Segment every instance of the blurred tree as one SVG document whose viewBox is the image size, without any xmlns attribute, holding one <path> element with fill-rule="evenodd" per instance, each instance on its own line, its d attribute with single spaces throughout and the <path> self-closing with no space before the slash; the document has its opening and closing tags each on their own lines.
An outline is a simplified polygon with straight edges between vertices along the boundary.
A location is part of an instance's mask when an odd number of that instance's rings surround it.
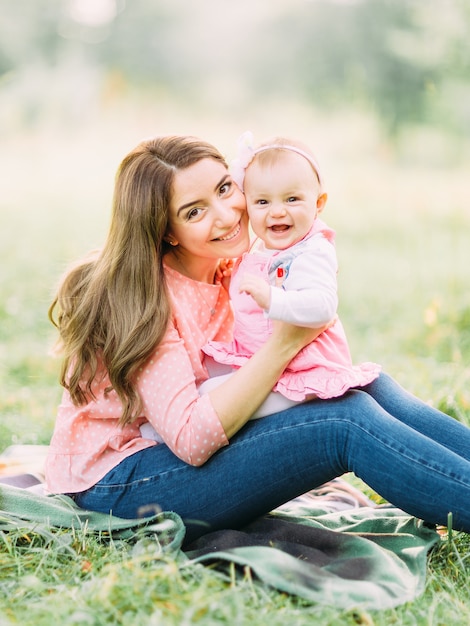
<svg viewBox="0 0 470 626">
<path fill-rule="evenodd" d="M 29 0 L 0 0 L 0 75 L 31 78 L 31 68 L 41 65 L 54 70 L 76 60 L 92 69 L 80 73 L 81 81 L 93 82 L 86 76 L 113 75 L 123 85 L 161 88 L 178 97 L 210 106 L 222 92 L 226 102 L 240 101 L 246 106 L 251 98 L 258 102 L 269 97 L 304 100 L 328 108 L 361 107 L 376 113 L 390 136 L 396 136 L 402 127 L 414 122 L 440 124 L 459 129 L 470 125 L 470 50 L 467 42 L 470 23 L 470 0 L 260 0 L 256 3 L 249 0 L 199 0 L 196 4 L 183 0 Z M 36 96 L 46 98 L 51 95 L 45 90 Z"/>
<path fill-rule="evenodd" d="M 114 73 L 120 73 L 130 82 L 137 85 L 148 84 L 172 84 L 178 63 L 184 55 L 173 57 L 169 54 L 174 48 L 177 41 L 177 29 L 182 17 L 172 8 L 170 3 L 154 2 L 147 0 L 135 0 L 126 4 L 111 23 L 106 37 L 96 43 L 92 50 L 94 61 Z"/>
<path fill-rule="evenodd" d="M 62 0 L 40 0 L 32 2 L 27 0 L 16 0 L 12 2 L 0 0 L 0 59 L 6 60 L 0 66 L 0 74 L 17 69 L 41 60 L 51 63 L 57 63 L 61 43 L 57 30 L 57 24 L 63 8 Z"/>
<path fill-rule="evenodd" d="M 257 43 L 262 56 L 255 65 L 255 82 L 271 93 L 297 94 L 307 98 L 316 104 L 326 107 L 350 105 L 374 108 L 390 134 L 394 135 L 402 124 L 416 120 L 424 120 L 426 116 L 428 85 L 438 83 L 443 68 L 431 64 L 419 55 L 413 55 L 414 46 L 399 44 L 419 42 L 423 28 L 416 18 L 415 4 L 420 0 L 366 0 L 348 3 L 321 0 L 305 4 L 301 11 L 282 15 L 271 30 L 262 33 L 263 41 Z"/>
</svg>

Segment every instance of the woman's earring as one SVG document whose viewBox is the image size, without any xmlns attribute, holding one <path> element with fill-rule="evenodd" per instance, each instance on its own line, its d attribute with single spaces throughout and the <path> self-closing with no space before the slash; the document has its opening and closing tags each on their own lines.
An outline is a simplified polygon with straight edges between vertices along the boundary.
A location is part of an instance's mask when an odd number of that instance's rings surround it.
<svg viewBox="0 0 470 626">
<path fill-rule="evenodd" d="M 165 237 L 164 240 L 169 244 L 174 247 L 178 245 L 178 242 L 175 240 L 168 238 Z"/>
</svg>

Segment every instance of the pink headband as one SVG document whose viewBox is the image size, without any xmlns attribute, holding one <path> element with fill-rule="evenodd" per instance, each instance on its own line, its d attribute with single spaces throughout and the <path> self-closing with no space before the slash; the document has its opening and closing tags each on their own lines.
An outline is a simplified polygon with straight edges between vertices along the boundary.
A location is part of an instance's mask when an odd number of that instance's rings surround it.
<svg viewBox="0 0 470 626">
<path fill-rule="evenodd" d="M 247 131 L 240 136 L 237 142 L 238 154 L 237 158 L 232 161 L 230 165 L 230 170 L 232 177 L 240 189 L 243 190 L 243 186 L 245 175 L 245 170 L 257 154 L 273 149 L 288 150 L 296 153 L 307 159 L 312 166 L 318 178 L 321 188 L 323 185 L 322 178 L 320 174 L 318 165 L 315 159 L 309 154 L 303 150 L 293 145 L 275 144 L 271 144 L 263 146 L 255 150 L 253 144 L 253 135 L 251 131 Z"/>
</svg>

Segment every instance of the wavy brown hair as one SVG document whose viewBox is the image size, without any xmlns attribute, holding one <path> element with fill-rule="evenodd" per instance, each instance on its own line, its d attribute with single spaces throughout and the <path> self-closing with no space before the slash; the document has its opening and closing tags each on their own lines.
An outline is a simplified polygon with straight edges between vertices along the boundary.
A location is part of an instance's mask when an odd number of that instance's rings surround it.
<svg viewBox="0 0 470 626">
<path fill-rule="evenodd" d="M 98 370 L 100 362 L 104 363 L 111 385 L 106 392 L 114 389 L 122 403 L 121 425 L 129 423 L 139 415 L 141 403 L 135 384 L 136 373 L 163 338 L 170 316 L 170 306 L 165 284 L 162 258 L 169 249 L 164 237 L 167 231 L 174 174 L 205 158 L 213 158 L 227 166 L 224 158 L 215 147 L 194 137 L 182 136 L 164 136 L 143 141 L 123 159 L 117 171 L 109 232 L 103 249 L 87 257 L 70 269 L 63 279 L 49 311 L 49 318 L 59 331 L 59 345 L 63 354 L 60 382 L 68 390 L 75 406 L 83 405 L 94 398 L 92 384 L 95 378 L 103 373 Z"/>
</svg>

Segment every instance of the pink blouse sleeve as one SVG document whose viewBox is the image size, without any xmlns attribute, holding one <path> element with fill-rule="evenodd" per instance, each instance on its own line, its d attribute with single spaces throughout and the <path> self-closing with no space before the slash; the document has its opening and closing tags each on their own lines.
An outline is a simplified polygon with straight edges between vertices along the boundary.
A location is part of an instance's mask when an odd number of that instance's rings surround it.
<svg viewBox="0 0 470 626">
<path fill-rule="evenodd" d="M 181 459 L 190 465 L 201 466 L 216 451 L 229 443 L 221 423 L 211 403 L 208 395 L 199 396 L 196 385 L 193 366 L 184 342 L 171 323 L 164 338 L 153 355 L 141 369 L 137 379 L 137 385 L 143 404 L 142 414 L 152 425 L 169 448 Z"/>
</svg>

